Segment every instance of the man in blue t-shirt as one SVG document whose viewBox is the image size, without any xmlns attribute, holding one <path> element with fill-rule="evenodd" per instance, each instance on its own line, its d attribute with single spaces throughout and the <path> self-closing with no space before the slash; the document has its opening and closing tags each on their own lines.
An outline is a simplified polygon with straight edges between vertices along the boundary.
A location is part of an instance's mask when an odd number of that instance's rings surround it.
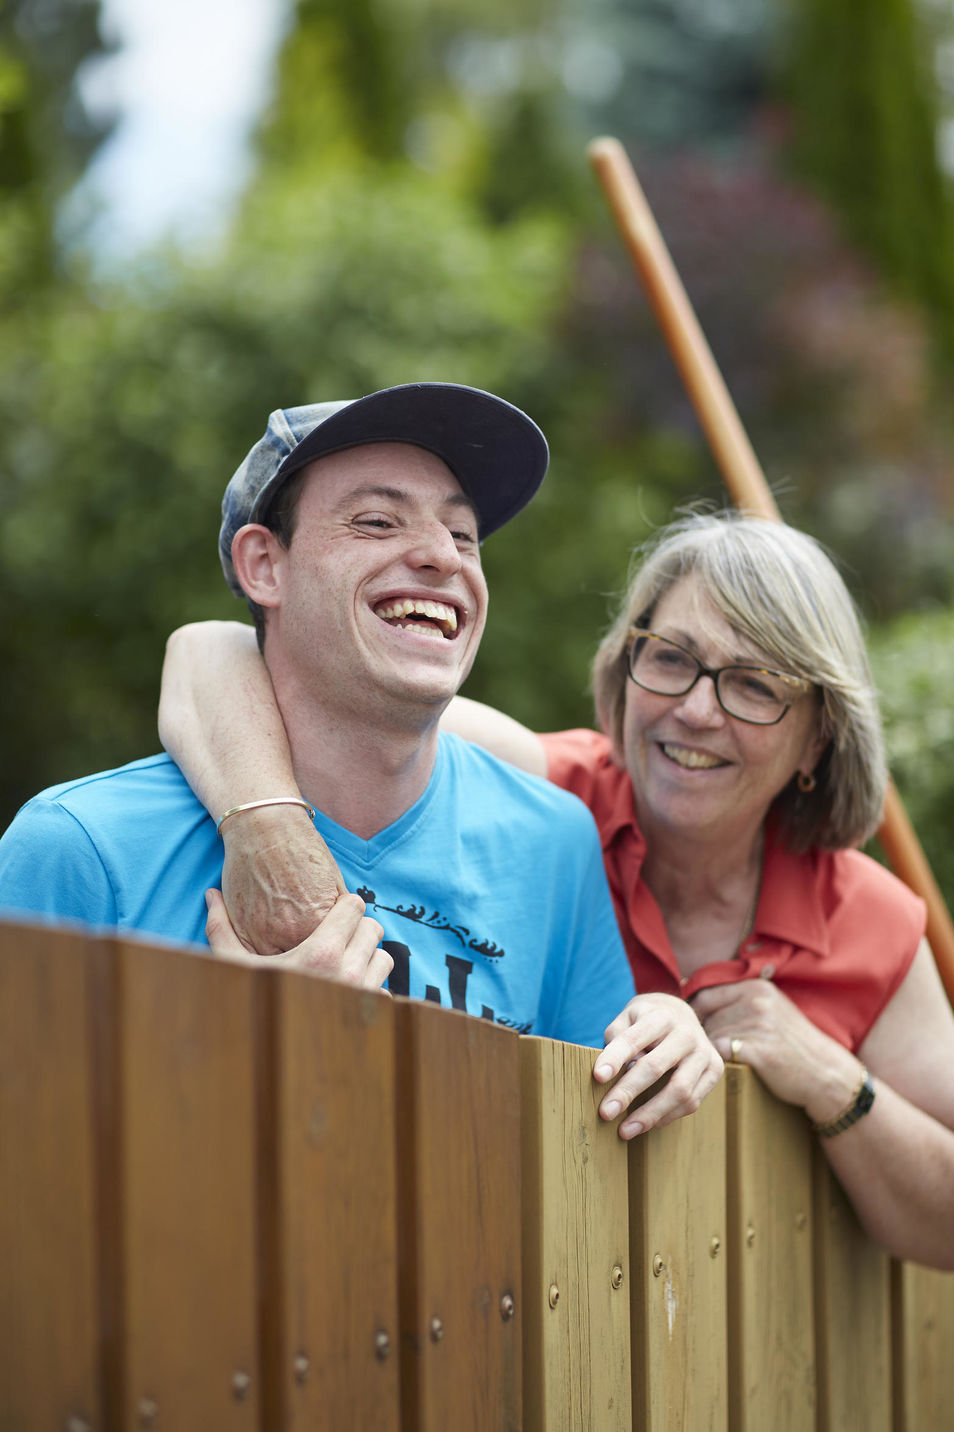
<svg viewBox="0 0 954 1432">
<path fill-rule="evenodd" d="M 546 473 L 545 438 L 526 415 L 494 396 L 456 385 L 420 384 L 382 391 L 360 400 L 279 411 L 228 485 L 219 549 L 229 585 L 250 602 L 293 751 L 302 822 L 312 813 L 353 895 L 340 897 L 312 941 L 278 958 L 365 984 L 429 999 L 527 1031 L 594 1044 L 633 993 L 605 886 L 596 831 L 582 805 L 438 730 L 439 714 L 469 672 L 483 631 L 487 600 L 478 542 L 525 505 Z M 221 884 L 223 847 L 214 824 L 166 755 L 47 790 L 26 805 L 0 843 L 0 906 L 183 941 L 205 941 L 205 890 Z M 267 820 L 274 807 L 248 803 L 222 819 L 223 834 Z M 212 896 L 217 946 L 228 948 L 231 935 L 222 906 Z"/>
<path fill-rule="evenodd" d="M 210 941 L 223 954 L 241 950 L 219 893 L 224 853 L 218 832 L 267 845 L 271 819 L 312 818 L 337 861 L 345 883 L 314 931 L 277 960 L 363 985 L 429 999 L 528 1032 L 597 1046 L 614 1015 L 617 1034 L 595 1072 L 629 1097 L 678 1064 L 660 1111 L 669 1117 L 695 1105 L 717 1076 L 718 1059 L 685 1003 L 656 995 L 636 999 L 609 898 L 595 825 L 577 799 L 438 730 L 439 717 L 470 671 L 485 623 L 487 597 L 478 544 L 528 503 L 545 474 L 549 455 L 543 435 L 525 414 L 493 395 L 457 385 L 425 383 L 383 390 L 361 399 L 277 411 L 225 490 L 219 546 L 227 582 L 250 606 L 292 756 L 287 789 L 242 796 L 213 823 L 170 758 L 163 755 L 51 789 L 26 804 L 0 843 L 0 907 L 185 941 Z M 620 1112 L 608 1098 L 603 1117 Z"/>
</svg>

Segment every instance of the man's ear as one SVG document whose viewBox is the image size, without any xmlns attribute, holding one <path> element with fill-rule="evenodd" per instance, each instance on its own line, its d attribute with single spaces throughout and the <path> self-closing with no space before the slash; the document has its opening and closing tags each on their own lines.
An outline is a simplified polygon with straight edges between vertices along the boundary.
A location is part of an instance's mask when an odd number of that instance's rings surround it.
<svg viewBox="0 0 954 1432">
<path fill-rule="evenodd" d="M 282 560 L 287 551 L 273 532 L 260 524 L 247 524 L 238 530 L 233 539 L 231 555 L 236 575 L 246 595 L 260 607 L 274 607 L 280 604 Z"/>
</svg>

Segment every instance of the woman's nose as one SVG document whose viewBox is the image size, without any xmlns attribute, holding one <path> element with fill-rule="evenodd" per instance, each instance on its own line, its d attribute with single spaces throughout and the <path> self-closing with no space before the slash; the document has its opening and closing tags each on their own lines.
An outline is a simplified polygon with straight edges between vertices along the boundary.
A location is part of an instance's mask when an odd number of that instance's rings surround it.
<svg viewBox="0 0 954 1432">
<path fill-rule="evenodd" d="M 721 724 L 724 719 L 724 713 L 719 703 L 714 679 L 707 675 L 700 675 L 692 687 L 678 702 L 678 711 L 682 719 L 693 725 L 712 724 Z"/>
</svg>

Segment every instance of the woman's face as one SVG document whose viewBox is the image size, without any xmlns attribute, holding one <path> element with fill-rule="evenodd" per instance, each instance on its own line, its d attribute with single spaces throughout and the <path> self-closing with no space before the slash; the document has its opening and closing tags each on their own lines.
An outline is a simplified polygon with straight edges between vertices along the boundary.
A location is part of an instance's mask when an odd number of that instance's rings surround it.
<svg viewBox="0 0 954 1432">
<path fill-rule="evenodd" d="M 764 820 L 771 802 L 798 770 L 812 771 L 826 743 L 819 733 L 819 708 L 811 692 L 799 696 L 780 722 L 771 726 L 748 724 L 727 714 L 718 703 L 712 678 L 703 677 L 683 696 L 654 695 L 627 679 L 624 714 L 622 760 L 633 782 L 637 812 L 645 834 L 657 829 L 722 842 L 735 835 L 748 840 Z M 673 585 L 657 604 L 650 624 L 653 631 L 691 650 L 706 667 L 754 663 L 776 668 L 779 664 L 735 632 L 707 598 L 699 580 L 691 574 Z"/>
</svg>

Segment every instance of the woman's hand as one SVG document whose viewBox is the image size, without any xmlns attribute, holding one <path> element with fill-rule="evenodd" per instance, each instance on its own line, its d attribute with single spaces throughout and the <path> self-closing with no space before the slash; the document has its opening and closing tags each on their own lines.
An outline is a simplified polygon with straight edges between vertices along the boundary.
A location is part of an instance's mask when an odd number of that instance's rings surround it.
<svg viewBox="0 0 954 1432">
<path fill-rule="evenodd" d="M 856 1091 L 862 1062 L 874 1077 L 876 1097 L 870 1112 L 836 1137 L 820 1139 L 821 1147 L 868 1233 L 894 1257 L 954 1270 L 954 1020 L 927 944 L 923 942 L 907 974 L 855 1054 L 812 1025 L 780 990 L 768 981 L 756 979 L 707 988 L 694 997 L 693 1005 L 717 1048 L 732 1056 L 731 1041 L 737 1040 L 735 1058 L 751 1066 L 776 1097 L 802 1107 L 814 1122 L 827 1122 L 842 1113 Z"/>
<path fill-rule="evenodd" d="M 858 1081 L 859 1059 L 819 1029 L 771 981 L 755 978 L 706 988 L 693 997 L 692 1004 L 706 1032 L 724 1059 L 749 1064 L 777 1099 L 804 1108 L 814 1120 L 823 1121 L 840 1113 Z"/>
<path fill-rule="evenodd" d="M 618 1117 L 639 1096 L 668 1073 L 669 1077 L 663 1088 L 623 1118 L 618 1130 L 621 1137 L 627 1140 L 653 1127 L 662 1126 L 695 1111 L 723 1074 L 723 1062 L 688 1003 L 674 996 L 656 993 L 635 996 L 605 1031 L 606 1047 L 597 1058 L 593 1076 L 599 1084 L 613 1083 L 599 1107 L 600 1116 L 608 1122 Z"/>
<path fill-rule="evenodd" d="M 393 959 L 379 944 L 383 933 L 380 923 L 364 914 L 365 904 L 357 895 L 345 894 L 337 901 L 320 926 L 295 947 L 272 957 L 270 963 L 319 975 L 365 989 L 380 990 L 393 968 Z M 206 892 L 207 909 L 206 935 L 213 953 L 221 957 L 249 962 L 249 954 L 232 927 L 221 893 L 213 889 Z"/>
<path fill-rule="evenodd" d="M 337 862 L 301 807 L 279 805 L 244 811 L 224 822 L 221 833 L 225 848 L 222 889 L 233 930 L 244 948 L 260 955 L 276 955 L 300 945 L 320 924 L 346 890 Z"/>
</svg>

